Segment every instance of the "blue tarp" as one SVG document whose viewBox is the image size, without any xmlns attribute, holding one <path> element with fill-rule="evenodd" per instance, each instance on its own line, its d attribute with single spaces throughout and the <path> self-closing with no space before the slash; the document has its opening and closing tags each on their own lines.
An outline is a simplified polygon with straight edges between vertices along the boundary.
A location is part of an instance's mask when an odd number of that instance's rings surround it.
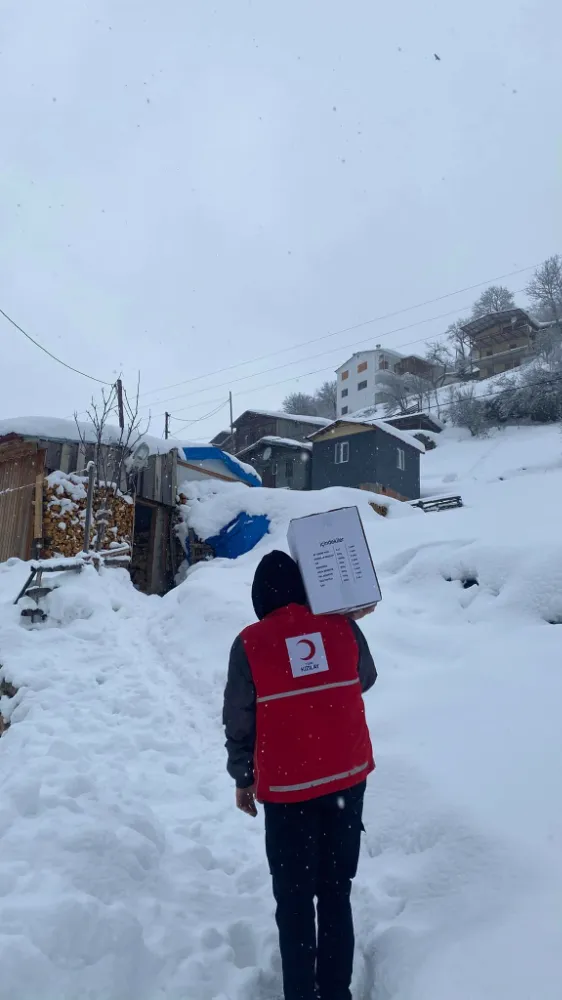
<svg viewBox="0 0 562 1000">
<path fill-rule="evenodd" d="M 250 515 L 242 511 L 238 516 L 227 525 L 215 536 L 209 537 L 204 541 L 213 548 L 216 557 L 234 559 L 252 549 L 269 530 L 269 518 L 265 515 Z"/>
<path fill-rule="evenodd" d="M 261 486 L 261 479 L 257 473 L 247 470 L 230 455 L 220 449 L 213 446 L 192 446 L 190 447 L 184 447 L 183 450 L 186 460 L 194 462 L 203 462 L 211 460 L 220 462 L 240 481 L 245 483 L 250 486 L 255 487 Z"/>
</svg>

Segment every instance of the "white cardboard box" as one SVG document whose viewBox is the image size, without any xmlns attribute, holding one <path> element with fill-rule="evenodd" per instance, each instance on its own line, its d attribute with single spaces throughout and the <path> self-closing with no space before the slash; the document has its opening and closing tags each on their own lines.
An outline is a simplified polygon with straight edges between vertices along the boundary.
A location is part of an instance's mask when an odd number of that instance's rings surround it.
<svg viewBox="0 0 562 1000">
<path fill-rule="evenodd" d="M 288 531 L 288 541 L 291 554 L 298 564 L 302 574 L 310 607 L 314 614 L 326 614 L 357 610 L 371 606 L 381 601 L 382 596 L 358 508 L 348 507 L 291 520 Z"/>
</svg>

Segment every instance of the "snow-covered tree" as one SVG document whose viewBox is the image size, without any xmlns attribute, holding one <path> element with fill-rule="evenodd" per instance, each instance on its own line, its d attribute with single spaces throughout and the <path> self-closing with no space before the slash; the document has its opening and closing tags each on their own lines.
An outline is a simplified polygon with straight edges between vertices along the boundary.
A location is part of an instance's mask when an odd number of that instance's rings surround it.
<svg viewBox="0 0 562 1000">
<path fill-rule="evenodd" d="M 450 395 L 449 414 L 452 421 L 456 426 L 466 427 L 474 437 L 483 436 L 487 433 L 488 425 L 485 403 L 474 395 L 474 386 L 469 387 L 452 387 Z"/>
<path fill-rule="evenodd" d="M 283 401 L 282 407 L 285 412 L 297 415 L 299 414 L 325 417 L 332 420 L 336 416 L 337 398 L 337 380 L 324 382 L 317 391 L 311 394 L 299 392 L 289 394 Z"/>
<path fill-rule="evenodd" d="M 315 393 L 314 397 L 317 409 L 317 415 L 331 419 L 336 417 L 337 409 L 337 380 L 333 380 L 325 381 Z"/>
<path fill-rule="evenodd" d="M 314 416 L 318 415 L 316 403 L 314 396 L 310 394 L 300 392 L 296 392 L 288 395 L 283 401 L 282 405 L 283 411 L 289 413 L 297 415 L 305 415 Z"/>
</svg>

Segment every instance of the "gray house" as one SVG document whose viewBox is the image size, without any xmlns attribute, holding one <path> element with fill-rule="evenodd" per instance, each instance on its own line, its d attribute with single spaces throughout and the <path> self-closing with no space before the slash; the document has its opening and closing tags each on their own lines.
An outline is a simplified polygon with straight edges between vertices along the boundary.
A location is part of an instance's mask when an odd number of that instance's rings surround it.
<svg viewBox="0 0 562 1000">
<path fill-rule="evenodd" d="M 424 445 L 411 434 L 400 430 L 380 420 L 360 420 L 352 418 L 341 418 L 310 435 L 313 444 L 312 463 L 312 489 L 321 489 L 333 486 L 341 486 L 361 488 L 402 500 L 417 499 L 420 494 L 420 455 L 425 452 Z"/>
<path fill-rule="evenodd" d="M 234 432 L 233 453 L 238 456 L 248 447 L 266 437 L 278 437 L 302 442 L 307 440 L 309 435 L 314 431 L 327 426 L 331 423 L 330 419 L 305 415 L 298 415 L 277 411 L 245 410 L 233 423 Z"/>
<path fill-rule="evenodd" d="M 284 488 L 296 490 L 309 490 L 311 486 L 311 460 L 313 447 L 311 443 L 274 436 L 265 436 L 240 452 L 238 456 L 242 461 L 250 463 L 261 476 L 263 487 Z"/>
</svg>

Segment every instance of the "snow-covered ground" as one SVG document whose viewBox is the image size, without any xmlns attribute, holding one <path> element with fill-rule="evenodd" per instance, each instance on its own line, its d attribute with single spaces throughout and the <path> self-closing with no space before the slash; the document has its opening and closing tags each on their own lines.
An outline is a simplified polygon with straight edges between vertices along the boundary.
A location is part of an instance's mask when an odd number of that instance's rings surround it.
<svg viewBox="0 0 562 1000">
<path fill-rule="evenodd" d="M 379 682 L 366 699 L 378 766 L 367 793 L 364 851 L 355 891 L 357 946 L 355 997 L 364 1000 L 559 1000 L 562 980 L 562 732 L 559 719 L 562 700 L 562 436 L 556 427 L 508 428 L 480 441 L 446 430 L 436 450 L 422 457 L 424 493 L 461 492 L 466 507 L 437 514 L 382 518 L 364 506 L 363 513 L 385 600 L 364 625 L 378 664 Z M 229 643 L 251 619 L 250 586 L 255 563 L 268 548 L 283 543 L 287 520 L 309 510 L 315 496 L 277 492 L 272 535 L 238 561 L 201 564 L 165 599 L 136 594 L 122 571 L 88 569 L 51 595 L 49 624 L 32 631 L 24 629 L 12 601 L 27 570 L 22 563 L 0 566 L 0 659 L 3 676 L 20 688 L 15 700 L 1 702 L 13 725 L 0 741 L 0 1000 L 261 1000 L 279 995 L 279 966 L 262 824 L 236 812 L 224 758 L 220 713 Z"/>
</svg>

